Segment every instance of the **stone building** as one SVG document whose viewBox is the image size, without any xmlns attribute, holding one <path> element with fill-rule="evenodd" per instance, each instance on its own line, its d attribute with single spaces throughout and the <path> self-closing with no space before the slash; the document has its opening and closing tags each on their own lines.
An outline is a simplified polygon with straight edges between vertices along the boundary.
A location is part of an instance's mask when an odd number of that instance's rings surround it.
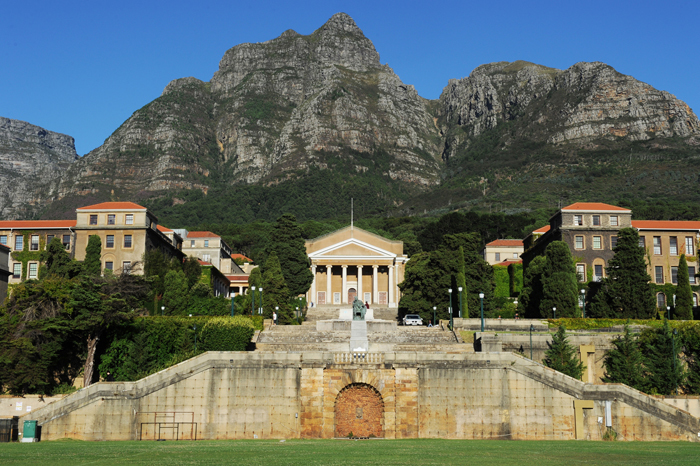
<svg viewBox="0 0 700 466">
<path fill-rule="evenodd" d="M 183 245 L 178 241 L 179 235 L 170 237 L 159 230 L 156 216 L 140 205 L 130 202 L 106 202 L 76 209 L 77 218 L 74 230 L 76 235 L 75 246 L 75 258 L 81 261 L 85 259 L 85 250 L 90 236 L 98 234 L 102 243 L 102 268 L 120 273 L 128 273 L 143 274 L 142 263 L 145 253 L 158 249 L 167 259 L 174 258 L 181 262 L 185 257 L 181 249 Z"/>
<path fill-rule="evenodd" d="M 352 303 L 356 295 L 362 301 L 382 307 L 397 307 L 400 297 L 398 285 L 404 278 L 405 264 L 408 259 L 403 253 L 403 242 L 390 240 L 353 226 L 349 226 L 334 232 L 306 241 L 306 250 L 311 262 L 311 269 L 314 279 L 306 297 L 308 302 L 313 302 L 319 305 L 339 305 Z"/>
<path fill-rule="evenodd" d="M 517 239 L 499 239 L 486 244 L 483 253 L 484 260 L 491 265 L 495 265 L 507 261 L 520 261 L 520 256 L 524 251 L 523 240 Z"/>
<path fill-rule="evenodd" d="M 75 256 L 75 220 L 11 220 L 7 221 L 0 221 L 0 244 L 7 247 L 11 250 L 8 264 L 10 273 L 9 284 L 15 284 L 27 279 L 37 279 L 41 265 L 41 252 L 45 250 L 46 246 L 54 237 L 58 237 L 71 257 Z"/>
</svg>

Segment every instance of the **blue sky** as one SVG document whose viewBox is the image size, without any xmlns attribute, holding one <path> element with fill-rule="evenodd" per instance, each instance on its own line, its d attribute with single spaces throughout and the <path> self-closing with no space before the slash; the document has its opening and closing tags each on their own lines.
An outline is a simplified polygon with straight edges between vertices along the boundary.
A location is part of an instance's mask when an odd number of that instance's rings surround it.
<svg viewBox="0 0 700 466">
<path fill-rule="evenodd" d="M 450 78 L 466 77 L 479 64 L 521 59 L 564 70 L 578 61 L 603 61 L 623 73 L 670 92 L 700 112 L 700 45 L 698 41 L 700 1 L 555 1 L 408 2 L 388 1 L 204 1 L 41 1 L 5 1 L 0 11 L 0 116 L 22 120 L 75 137 L 80 156 L 97 147 L 135 111 L 159 96 L 169 81 L 190 75 L 208 82 L 226 50 L 240 43 L 265 41 L 277 37 L 288 28 L 309 35 L 336 12 L 347 12 L 377 48 L 382 62 L 389 64 L 405 83 L 414 85 L 422 97 L 436 99 Z"/>
</svg>

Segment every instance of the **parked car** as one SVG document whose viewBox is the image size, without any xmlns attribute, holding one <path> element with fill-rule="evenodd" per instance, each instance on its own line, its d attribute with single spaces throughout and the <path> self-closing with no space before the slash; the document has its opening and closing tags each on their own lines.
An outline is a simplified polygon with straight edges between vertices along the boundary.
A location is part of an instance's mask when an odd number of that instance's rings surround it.
<svg viewBox="0 0 700 466">
<path fill-rule="evenodd" d="M 417 326 L 423 325 L 422 318 L 418 315 L 413 314 L 409 314 L 403 317 L 403 325 L 419 325 Z"/>
</svg>

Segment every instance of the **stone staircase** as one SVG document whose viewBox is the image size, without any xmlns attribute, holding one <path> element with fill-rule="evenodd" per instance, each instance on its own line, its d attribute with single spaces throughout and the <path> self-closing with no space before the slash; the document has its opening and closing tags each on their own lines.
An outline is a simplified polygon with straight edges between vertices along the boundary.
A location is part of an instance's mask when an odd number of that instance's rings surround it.
<svg viewBox="0 0 700 466">
<path fill-rule="evenodd" d="M 331 320 L 338 319 L 340 314 L 340 309 L 351 309 L 351 305 L 321 305 L 307 309 L 306 318 L 306 322 L 314 322 L 324 320 Z M 386 320 L 398 322 L 398 308 L 378 307 L 371 307 L 374 314 L 374 319 L 379 320 Z"/>
</svg>

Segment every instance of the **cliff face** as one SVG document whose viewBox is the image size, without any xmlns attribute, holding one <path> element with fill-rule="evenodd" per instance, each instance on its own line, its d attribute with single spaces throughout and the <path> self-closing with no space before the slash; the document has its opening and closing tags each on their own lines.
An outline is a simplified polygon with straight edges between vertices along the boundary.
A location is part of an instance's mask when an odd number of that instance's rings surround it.
<svg viewBox="0 0 700 466">
<path fill-rule="evenodd" d="M 667 92 L 658 90 L 629 76 L 623 75 L 603 63 L 578 63 L 564 71 L 520 61 L 512 63 L 502 62 L 479 66 L 469 77 L 459 80 L 451 80 L 440 97 L 439 113 L 446 131 L 454 130 L 447 138 L 443 158 L 448 159 L 467 138 L 477 136 L 506 122 L 514 122 L 514 138 L 526 137 L 536 141 L 552 144 L 570 143 L 585 145 L 599 139 L 642 141 L 657 137 L 697 137 L 700 133 L 698 118 L 686 104 Z"/>
<path fill-rule="evenodd" d="M 52 200 L 46 198 L 46 193 L 51 191 L 59 179 L 61 173 L 77 159 L 73 137 L 49 131 L 22 121 L 0 117 L 0 218 L 7 219 L 28 217 L 44 203 Z"/>
</svg>

